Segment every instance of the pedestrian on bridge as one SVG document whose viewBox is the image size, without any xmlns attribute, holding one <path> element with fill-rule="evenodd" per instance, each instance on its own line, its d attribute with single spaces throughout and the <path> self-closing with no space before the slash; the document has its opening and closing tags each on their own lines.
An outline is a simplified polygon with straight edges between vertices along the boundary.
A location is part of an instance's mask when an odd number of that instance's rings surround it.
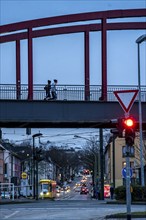
<svg viewBox="0 0 146 220">
<path fill-rule="evenodd" d="M 51 82 L 52 81 L 48 80 L 48 84 L 47 85 L 46 84 L 44 88 L 46 92 L 46 95 L 45 100 L 47 100 L 51 98 Z"/>
<path fill-rule="evenodd" d="M 51 86 L 51 89 L 52 99 L 57 99 L 57 91 L 56 86 L 58 82 L 55 78 L 54 81 Z"/>
</svg>

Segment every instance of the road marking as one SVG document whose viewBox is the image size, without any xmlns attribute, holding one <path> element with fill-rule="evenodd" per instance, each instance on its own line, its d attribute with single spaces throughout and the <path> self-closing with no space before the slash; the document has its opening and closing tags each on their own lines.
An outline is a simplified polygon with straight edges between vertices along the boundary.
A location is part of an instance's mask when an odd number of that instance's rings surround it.
<svg viewBox="0 0 146 220">
<path fill-rule="evenodd" d="M 20 211 L 16 211 L 10 215 L 4 217 L 4 219 L 7 219 L 13 216 L 19 212 Z"/>
</svg>

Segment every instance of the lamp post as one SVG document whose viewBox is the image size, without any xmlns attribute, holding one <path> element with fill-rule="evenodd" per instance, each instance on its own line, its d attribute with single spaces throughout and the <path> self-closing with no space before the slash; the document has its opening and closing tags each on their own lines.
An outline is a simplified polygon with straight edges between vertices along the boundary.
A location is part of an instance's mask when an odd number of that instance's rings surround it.
<svg viewBox="0 0 146 220">
<path fill-rule="evenodd" d="M 33 135 L 32 134 L 33 142 L 33 149 L 32 153 L 33 167 L 33 197 L 35 200 L 36 194 L 35 196 L 36 186 L 36 175 L 35 177 L 36 171 L 36 160 L 35 155 L 36 157 L 35 152 L 35 138 L 38 137 L 42 136 L 42 134 L 41 133 L 37 133 Z"/>
<path fill-rule="evenodd" d="M 94 156 L 94 179 L 95 193 L 97 190 L 97 161 L 98 159 L 99 162 L 99 158 L 97 159 L 97 156 L 98 155 L 94 154 L 96 153 L 91 150 L 91 152 Z M 73 137 L 78 138 L 85 139 L 86 140 L 94 144 L 95 144 L 95 142 L 87 138 L 80 136 L 76 135 Z M 99 172 L 99 165 L 98 167 L 98 174 Z M 99 153 L 98 154 L 99 156 Z"/>
<path fill-rule="evenodd" d="M 144 168 L 143 153 L 143 145 L 142 130 L 142 115 L 141 100 L 141 81 L 140 77 L 141 79 L 140 74 L 140 44 L 145 41 L 146 41 L 146 34 L 145 34 L 141 36 L 136 40 L 136 41 L 138 48 L 138 80 L 139 96 L 139 125 L 140 141 L 140 156 L 141 172 L 141 185 L 144 186 Z"/>
</svg>

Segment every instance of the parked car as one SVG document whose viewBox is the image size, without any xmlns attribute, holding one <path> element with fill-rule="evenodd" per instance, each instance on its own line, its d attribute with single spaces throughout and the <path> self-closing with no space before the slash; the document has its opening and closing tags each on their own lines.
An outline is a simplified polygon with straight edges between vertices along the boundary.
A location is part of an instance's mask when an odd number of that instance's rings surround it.
<svg viewBox="0 0 146 220">
<path fill-rule="evenodd" d="M 9 192 L 5 191 L 2 191 L 1 194 L 1 198 L 4 199 L 10 199 L 10 197 L 11 197 Z"/>
</svg>

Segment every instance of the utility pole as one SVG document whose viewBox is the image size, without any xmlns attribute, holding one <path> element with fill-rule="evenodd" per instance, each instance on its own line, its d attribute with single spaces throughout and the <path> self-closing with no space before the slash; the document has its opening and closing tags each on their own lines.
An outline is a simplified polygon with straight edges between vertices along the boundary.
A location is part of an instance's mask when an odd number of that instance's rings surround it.
<svg viewBox="0 0 146 220">
<path fill-rule="evenodd" d="M 142 113 L 141 98 L 141 78 L 140 63 L 140 44 L 145 41 L 146 41 L 146 34 L 145 34 L 141 36 L 136 40 L 138 52 L 138 81 L 139 97 L 139 125 L 140 141 L 140 156 L 141 172 L 141 185 L 143 186 L 145 185 L 144 178 L 144 165 L 143 150 L 143 144 L 142 129 Z"/>
<path fill-rule="evenodd" d="M 104 161 L 103 146 L 103 130 L 101 127 L 99 131 L 100 133 L 99 137 L 100 135 L 100 178 L 99 176 L 100 182 L 100 200 L 104 200 Z"/>
<path fill-rule="evenodd" d="M 38 160 L 36 160 L 36 200 L 38 200 Z"/>
<path fill-rule="evenodd" d="M 113 150 L 112 148 L 113 152 L 112 150 L 113 156 L 112 154 L 113 160 L 113 186 L 115 190 L 115 138 L 113 134 L 113 145 L 112 143 Z"/>
<path fill-rule="evenodd" d="M 38 137 L 42 136 L 42 134 L 41 133 L 37 133 L 32 136 L 33 140 L 33 149 L 32 153 L 33 165 L 33 173 L 32 171 L 33 175 L 33 199 L 37 198 L 36 197 L 36 184 L 38 184 L 38 180 L 36 183 L 36 162 L 37 164 L 36 159 L 36 155 L 35 142 L 35 138 Z"/>
</svg>

